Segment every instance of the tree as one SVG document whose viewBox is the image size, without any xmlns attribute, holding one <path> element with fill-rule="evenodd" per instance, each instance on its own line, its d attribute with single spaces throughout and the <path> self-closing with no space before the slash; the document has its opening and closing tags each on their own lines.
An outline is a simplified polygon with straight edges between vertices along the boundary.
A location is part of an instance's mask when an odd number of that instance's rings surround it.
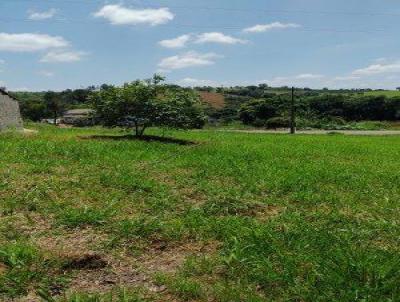
<svg viewBox="0 0 400 302">
<path fill-rule="evenodd" d="M 62 115 L 62 114 L 65 109 L 64 103 L 60 97 L 57 93 L 52 91 L 49 91 L 45 93 L 44 98 L 47 110 L 51 113 L 54 120 L 54 125 L 57 125 L 57 118 Z"/>
<path fill-rule="evenodd" d="M 39 100 L 40 101 L 34 100 L 28 100 L 20 103 L 20 107 L 21 113 L 24 119 L 27 119 L 33 121 L 39 121 L 44 118 L 45 118 L 47 114 L 47 110 L 45 105 L 43 101 Z"/>
<path fill-rule="evenodd" d="M 135 136 L 142 136 L 147 128 L 153 126 L 176 128 L 182 129 L 197 128 L 204 126 L 204 116 L 203 111 L 199 104 L 199 98 L 197 94 L 191 90 L 168 86 L 159 84 L 165 79 L 160 76 L 156 75 L 152 79 L 143 81 L 137 81 L 125 84 L 121 87 L 109 86 L 105 89 L 101 88 L 98 92 L 93 92 L 90 98 L 92 104 L 95 111 L 95 118 L 104 125 L 110 127 L 119 126 L 130 129 L 134 129 Z"/>
<path fill-rule="evenodd" d="M 400 87 L 395 88 L 399 91 L 400 91 Z"/>
<path fill-rule="evenodd" d="M 239 117 L 244 124 L 253 124 L 251 125 L 261 126 L 260 123 L 263 124 L 269 119 L 273 117 L 277 116 L 277 107 L 269 100 L 259 99 L 255 99 L 257 100 L 252 100 L 243 104 L 239 111 Z"/>
</svg>

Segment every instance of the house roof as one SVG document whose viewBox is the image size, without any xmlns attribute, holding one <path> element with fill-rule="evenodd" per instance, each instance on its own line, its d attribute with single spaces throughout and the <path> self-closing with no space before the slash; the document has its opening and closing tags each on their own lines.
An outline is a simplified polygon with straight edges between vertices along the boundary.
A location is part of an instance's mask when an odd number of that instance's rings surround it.
<svg viewBox="0 0 400 302">
<path fill-rule="evenodd" d="M 69 115 L 87 115 L 92 113 L 94 111 L 91 109 L 73 109 L 71 110 L 67 110 L 64 114 L 64 116 Z"/>
<path fill-rule="evenodd" d="M 5 90 L 1 88 L 0 89 L 0 94 L 5 95 L 6 95 L 12 99 L 16 101 L 18 101 L 16 98 L 11 95 Z"/>
</svg>

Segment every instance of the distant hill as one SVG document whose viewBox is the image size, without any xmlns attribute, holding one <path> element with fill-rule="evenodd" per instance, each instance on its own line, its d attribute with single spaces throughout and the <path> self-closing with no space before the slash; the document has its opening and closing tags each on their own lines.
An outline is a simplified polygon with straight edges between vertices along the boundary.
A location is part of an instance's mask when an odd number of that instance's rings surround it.
<svg viewBox="0 0 400 302">
<path fill-rule="evenodd" d="M 212 107 L 216 109 L 220 109 L 224 107 L 225 105 L 225 96 L 221 93 L 212 92 L 200 91 L 199 94 L 203 102 L 204 102 L 208 104 Z"/>
</svg>

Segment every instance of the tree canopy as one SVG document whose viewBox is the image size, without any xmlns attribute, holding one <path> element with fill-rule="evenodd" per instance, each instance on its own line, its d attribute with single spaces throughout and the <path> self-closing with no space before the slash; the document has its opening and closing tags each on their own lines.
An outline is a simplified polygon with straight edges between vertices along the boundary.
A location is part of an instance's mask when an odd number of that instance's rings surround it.
<svg viewBox="0 0 400 302">
<path fill-rule="evenodd" d="M 90 98 L 95 114 L 96 119 L 105 126 L 111 127 L 118 126 L 133 129 L 137 136 L 142 136 L 148 127 L 155 126 L 184 129 L 197 128 L 201 128 L 205 122 L 204 114 L 199 101 L 199 97 L 194 91 L 173 86 L 168 86 L 160 83 L 165 79 L 156 75 L 151 79 L 142 81 L 138 80 L 131 83 L 127 83 L 120 87 L 113 86 L 101 87 L 99 91 L 93 92 Z"/>
</svg>

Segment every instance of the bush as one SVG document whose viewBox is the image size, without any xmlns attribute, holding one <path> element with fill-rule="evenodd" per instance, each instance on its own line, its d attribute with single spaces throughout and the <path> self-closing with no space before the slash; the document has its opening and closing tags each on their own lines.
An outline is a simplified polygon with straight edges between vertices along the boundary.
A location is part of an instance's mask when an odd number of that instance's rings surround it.
<svg viewBox="0 0 400 302">
<path fill-rule="evenodd" d="M 288 118 L 284 117 L 275 117 L 267 120 L 266 125 L 267 128 L 269 129 L 286 128 L 290 127 L 290 121 Z"/>
<path fill-rule="evenodd" d="M 254 100 L 247 102 L 241 106 L 239 113 L 239 117 L 244 124 L 250 124 L 256 126 L 264 126 L 266 120 L 273 117 L 277 115 L 277 109 L 275 105 L 268 100 Z M 259 121 L 262 120 L 262 122 Z"/>
<path fill-rule="evenodd" d="M 265 127 L 266 123 L 267 122 L 263 119 L 257 118 L 251 123 L 252 126 L 259 127 Z"/>
</svg>

